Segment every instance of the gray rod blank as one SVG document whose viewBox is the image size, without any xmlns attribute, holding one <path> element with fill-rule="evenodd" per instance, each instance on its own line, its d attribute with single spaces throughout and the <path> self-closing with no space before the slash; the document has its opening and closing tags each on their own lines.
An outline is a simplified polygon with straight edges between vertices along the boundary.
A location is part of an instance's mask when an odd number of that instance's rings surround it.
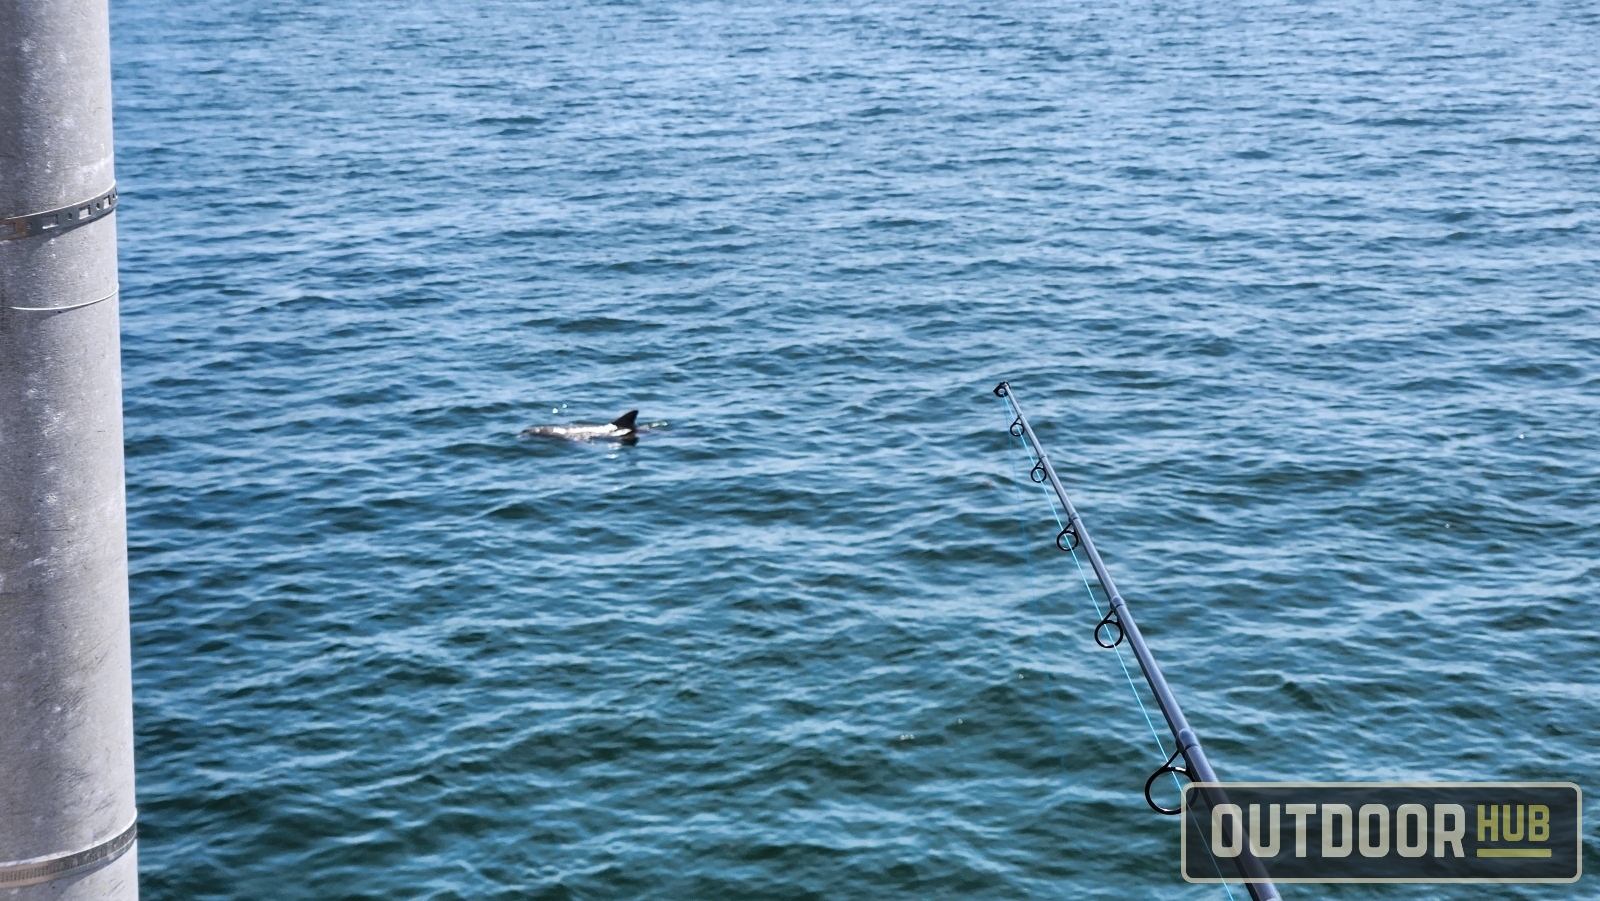
<svg viewBox="0 0 1600 901">
<path fill-rule="evenodd" d="M 1017 417 L 1015 422 L 1033 449 L 1042 472 L 1062 506 L 1067 518 L 1067 527 L 1075 533 L 1108 600 L 1124 636 L 1132 649 L 1174 739 L 1186 762 L 1187 773 L 1197 782 L 1216 782 L 1220 781 L 1136 624 L 1131 612 L 1120 595 L 1085 525 L 1073 505 L 1043 447 L 1030 425 L 1009 383 L 1001 382 L 994 390 L 995 394 L 1008 402 Z M 1259 861 L 1246 852 L 1235 859 L 1242 874 L 1248 878 L 1264 878 L 1266 874 Z M 1276 901 L 1281 898 L 1274 885 L 1269 882 L 1246 884 L 1255 901 Z"/>
</svg>

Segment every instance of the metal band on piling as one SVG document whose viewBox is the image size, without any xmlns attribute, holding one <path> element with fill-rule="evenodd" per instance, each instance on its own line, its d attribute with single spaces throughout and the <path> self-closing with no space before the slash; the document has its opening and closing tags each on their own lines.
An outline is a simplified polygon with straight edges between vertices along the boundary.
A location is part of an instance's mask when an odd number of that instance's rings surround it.
<svg viewBox="0 0 1600 901">
<path fill-rule="evenodd" d="M 15 217 L 0 219 L 0 241 L 15 240 L 43 234 L 58 234 L 84 225 L 110 214 L 117 207 L 118 193 L 114 184 L 108 191 L 86 201 L 47 211 Z"/>
<path fill-rule="evenodd" d="M 1048 484 L 1061 504 L 1067 524 L 1057 539 L 1057 546 L 1067 552 L 1081 546 L 1108 600 L 1110 609 L 1095 629 L 1095 642 L 1103 647 L 1113 648 L 1125 640 L 1133 652 L 1177 745 L 1172 757 L 1148 779 L 1145 785 L 1145 797 L 1150 807 L 1162 814 L 1177 814 L 1180 810 L 1160 807 L 1149 794 L 1157 778 L 1166 773 L 1180 774 L 1192 781 L 1212 783 L 1221 781 L 1213 769 L 1127 607 L 1104 564 L 1087 529 L 1064 489 L 1041 444 L 1026 418 L 1009 383 L 1003 381 L 993 389 L 996 396 L 1007 401 L 1016 416 L 1010 427 L 1012 434 L 1022 436 L 1033 449 L 1037 461 L 1029 476 L 1035 481 Z M 1245 878 L 1266 878 L 1267 874 L 1259 859 L 1247 852 L 1234 860 Z M 1259 882 L 1246 885 L 1254 901 L 1281 901 L 1281 896 L 1271 882 Z M 1114 625 L 1119 633 L 1113 642 L 1104 630 Z M 1062 541 L 1069 535 L 1075 540 L 1069 547 Z M 1175 764 L 1181 755 L 1187 765 L 1180 767 Z"/>
<path fill-rule="evenodd" d="M 122 856 L 135 843 L 137 836 L 136 820 L 120 833 L 85 850 L 69 853 L 0 864 L 0 890 L 15 888 L 48 882 L 71 875 L 77 875 L 109 864 Z"/>
</svg>

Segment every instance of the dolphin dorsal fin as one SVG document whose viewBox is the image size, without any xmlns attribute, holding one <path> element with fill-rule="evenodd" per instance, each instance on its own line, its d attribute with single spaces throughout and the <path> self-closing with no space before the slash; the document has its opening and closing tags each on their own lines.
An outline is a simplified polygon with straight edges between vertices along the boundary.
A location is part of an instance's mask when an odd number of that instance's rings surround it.
<svg viewBox="0 0 1600 901">
<path fill-rule="evenodd" d="M 636 410 L 630 410 L 617 418 L 609 424 L 620 430 L 631 431 L 635 429 L 635 421 L 638 411 Z"/>
</svg>

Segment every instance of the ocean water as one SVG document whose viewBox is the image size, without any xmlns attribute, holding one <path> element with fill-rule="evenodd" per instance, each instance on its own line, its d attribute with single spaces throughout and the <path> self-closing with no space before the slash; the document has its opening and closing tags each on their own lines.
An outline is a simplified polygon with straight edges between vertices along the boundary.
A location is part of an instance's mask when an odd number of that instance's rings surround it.
<svg viewBox="0 0 1600 901">
<path fill-rule="evenodd" d="M 1116 655 L 1090 641 L 1095 613 L 990 389 L 1011 379 L 1221 775 L 1238 780 L 1569 780 L 1600 793 L 1600 15 L 1591 3 L 929 2 L 262 2 L 117 0 L 112 6 L 142 882 L 145 899 L 1222 899 L 1227 891 L 1180 880 L 1177 824 L 1146 809 L 1140 787 L 1163 758 Z M 1592 874 L 1575 886 L 1285 886 L 1285 898 L 1571 898 L 1594 894 Z M 631 446 L 518 439 L 528 425 L 606 421 L 632 407 L 658 426 Z M 1600 808 L 1589 802 L 1585 867 L 1600 867 Z"/>
</svg>

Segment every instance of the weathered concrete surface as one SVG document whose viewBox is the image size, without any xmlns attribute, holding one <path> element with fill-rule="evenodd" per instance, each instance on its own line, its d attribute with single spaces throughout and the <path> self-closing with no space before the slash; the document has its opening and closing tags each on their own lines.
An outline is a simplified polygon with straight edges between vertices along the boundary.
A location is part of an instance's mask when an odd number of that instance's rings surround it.
<svg viewBox="0 0 1600 901">
<path fill-rule="evenodd" d="M 134 780 L 123 469 L 115 214 L 60 234 L 0 241 L 0 864 L 85 850 L 118 835 L 134 819 Z M 93 198 L 113 185 L 109 38 L 106 0 L 0 0 L 0 219 L 42 212 Z M 137 898 L 136 850 L 99 869 L 20 888 L 0 888 L 5 901 Z"/>
</svg>

